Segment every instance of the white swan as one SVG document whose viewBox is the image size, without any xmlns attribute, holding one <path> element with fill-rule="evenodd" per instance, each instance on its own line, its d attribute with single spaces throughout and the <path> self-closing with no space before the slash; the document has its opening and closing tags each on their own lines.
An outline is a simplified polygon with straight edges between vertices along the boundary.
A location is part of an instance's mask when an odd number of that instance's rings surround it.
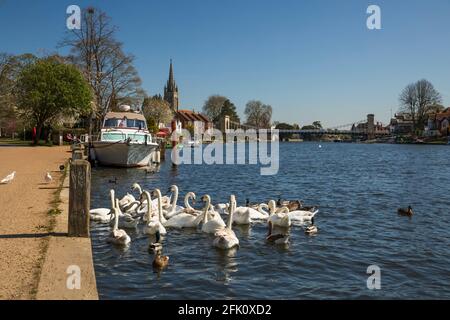
<svg viewBox="0 0 450 320">
<path fill-rule="evenodd" d="M 209 195 L 206 195 L 202 197 L 202 201 L 204 201 L 205 205 L 202 217 L 203 217 L 202 226 L 202 232 L 208 233 L 212 233 L 212 234 L 219 230 L 224 228 L 226 225 L 222 219 L 219 213 L 215 211 L 210 211 L 211 205 L 211 199 Z"/>
<path fill-rule="evenodd" d="M 215 233 L 215 238 L 212 244 L 217 248 L 226 250 L 234 247 L 239 246 L 239 241 L 232 229 L 233 217 L 233 213 L 236 207 L 236 203 L 235 196 L 231 194 L 230 199 L 230 209 L 226 227 L 219 230 Z"/>
<path fill-rule="evenodd" d="M 161 220 L 165 220 L 162 216 L 162 206 L 161 201 L 158 201 L 158 216 L 153 216 L 152 211 L 152 206 L 147 206 L 147 211 L 144 217 L 146 224 L 144 228 L 144 233 L 149 234 L 154 234 L 158 233 L 164 236 L 167 232 L 165 228 L 161 222 Z M 151 201 L 150 194 L 146 191 L 143 192 L 143 197 L 145 197 L 149 204 Z"/>
<path fill-rule="evenodd" d="M 198 226 L 201 221 L 202 215 L 197 216 L 187 213 L 183 212 L 178 214 L 167 220 L 165 218 L 161 213 L 160 216 L 160 221 L 164 227 L 180 228 L 193 228 Z M 158 188 L 153 191 L 153 196 L 156 196 L 158 200 L 158 211 L 160 208 L 162 212 L 161 192 Z"/>
<path fill-rule="evenodd" d="M 127 228 L 131 229 L 136 228 L 138 224 L 140 219 L 138 218 L 133 218 L 130 214 L 126 213 L 122 213 L 119 206 L 119 200 L 115 198 L 116 203 L 114 208 L 119 210 L 113 210 L 115 215 L 117 211 L 119 216 L 118 219 L 119 219 L 118 223 L 118 227 L 123 228 Z M 114 221 L 111 222 L 114 223 Z"/>
<path fill-rule="evenodd" d="M 91 209 L 90 212 L 90 220 L 95 221 L 103 223 L 109 223 L 113 217 L 112 211 L 115 206 L 115 193 L 113 189 L 111 189 L 110 192 L 111 205 L 111 209 L 105 208 L 101 208 Z"/>
<path fill-rule="evenodd" d="M 124 245 L 124 246 L 128 245 L 131 241 L 131 239 L 127 233 L 123 230 L 118 228 L 119 218 L 119 210 L 118 208 L 114 208 L 114 216 L 115 216 L 113 229 L 108 238 L 108 242 L 119 245 Z"/>
<path fill-rule="evenodd" d="M 122 210 L 128 204 L 136 201 L 135 197 L 131 194 L 127 193 L 123 198 L 119 200 L 119 208 Z"/>
<path fill-rule="evenodd" d="M 182 206 L 178 206 L 177 203 L 179 194 L 179 190 L 177 186 L 175 185 L 173 185 L 168 189 L 173 193 L 173 197 L 171 205 L 168 207 L 165 213 L 165 217 L 168 219 L 176 215 L 178 215 L 176 214 L 184 209 Z"/>
<path fill-rule="evenodd" d="M 307 221 L 311 221 L 316 214 L 317 214 L 319 210 L 312 211 L 302 210 L 297 210 L 293 211 L 289 211 L 288 214 L 292 222 L 293 221 L 297 221 L 302 222 Z"/>
<path fill-rule="evenodd" d="M 270 216 L 269 216 L 268 220 L 271 221 L 274 226 L 285 227 L 290 227 L 292 222 L 288 214 L 289 210 L 285 207 L 283 207 L 281 212 L 276 212 L 276 203 L 274 200 L 270 200 L 269 203 Z"/>
</svg>

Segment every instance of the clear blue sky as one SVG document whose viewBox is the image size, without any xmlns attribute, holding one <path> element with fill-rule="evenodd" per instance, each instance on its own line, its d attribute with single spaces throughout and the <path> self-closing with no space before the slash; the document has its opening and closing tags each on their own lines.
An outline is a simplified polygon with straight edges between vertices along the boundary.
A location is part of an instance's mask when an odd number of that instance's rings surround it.
<svg viewBox="0 0 450 320">
<path fill-rule="evenodd" d="M 257 99 L 273 106 L 275 120 L 303 125 L 321 119 L 325 126 L 345 124 L 365 118 L 367 113 L 375 113 L 377 120 L 387 122 L 392 108 L 393 112 L 398 109 L 398 94 L 408 83 L 423 78 L 430 80 L 441 93 L 446 106 L 450 106 L 450 0 L 422 0 L 371 1 L 357 0 L 229 0 L 225 1 L 213 0 L 121 1 L 117 0 L 99 1 L 40 1 L 0 0 L 0 50 L 15 54 L 27 52 L 38 54 L 53 52 L 65 31 L 66 7 L 72 3 L 83 7 L 92 5 L 105 11 L 119 28 L 118 38 L 123 42 L 126 51 L 135 55 L 137 68 L 148 94 L 161 93 L 168 74 L 169 58 L 174 59 L 175 77 L 179 87 L 181 107 L 200 110 L 206 98 L 212 94 L 226 95 L 235 103 L 241 115 L 248 100 Z M 378 4 L 382 11 L 382 30 L 369 31 L 366 27 L 366 10 L 369 4 Z"/>
</svg>

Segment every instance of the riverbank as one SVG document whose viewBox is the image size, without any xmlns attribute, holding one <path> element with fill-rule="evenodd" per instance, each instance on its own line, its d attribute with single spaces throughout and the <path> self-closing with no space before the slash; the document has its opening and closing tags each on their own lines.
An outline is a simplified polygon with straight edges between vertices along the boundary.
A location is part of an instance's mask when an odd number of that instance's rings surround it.
<svg viewBox="0 0 450 320">
<path fill-rule="evenodd" d="M 12 171 L 16 171 L 16 178 L 9 184 L 0 186 L 0 256 L 0 299 L 34 299 L 38 298 L 55 299 L 65 298 L 56 296 L 59 292 L 55 291 L 53 296 L 44 294 L 47 283 L 57 283 L 62 277 L 65 284 L 67 263 L 72 260 L 73 255 L 83 255 L 89 259 L 90 247 L 84 240 L 73 240 L 77 245 L 67 246 L 67 241 L 57 239 L 66 239 L 67 227 L 64 231 L 63 221 L 68 219 L 64 216 L 67 188 L 61 187 L 63 175 L 59 168 L 71 156 L 69 147 L 24 147 L 0 147 L 0 177 L 4 177 Z M 44 174 L 49 171 L 53 178 L 52 182 L 48 184 L 44 181 Z M 96 297 L 96 291 L 94 287 L 92 297 Z M 93 273 L 93 268 L 84 270 Z M 60 274 L 59 269 L 64 269 L 64 273 Z M 49 263 L 51 268 L 46 267 Z"/>
</svg>

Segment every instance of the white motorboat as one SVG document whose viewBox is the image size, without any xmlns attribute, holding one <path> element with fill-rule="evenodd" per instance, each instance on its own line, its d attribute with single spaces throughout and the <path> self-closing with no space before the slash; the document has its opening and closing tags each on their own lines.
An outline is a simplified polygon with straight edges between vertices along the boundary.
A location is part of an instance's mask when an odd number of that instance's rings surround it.
<svg viewBox="0 0 450 320">
<path fill-rule="evenodd" d="M 120 112 L 111 112 L 107 113 L 98 140 L 92 143 L 93 154 L 100 165 L 124 167 L 139 167 L 148 166 L 152 160 L 153 152 L 156 152 L 158 145 L 153 139 L 148 129 L 145 117 L 140 113 L 130 111 L 129 107 L 123 106 Z"/>
</svg>

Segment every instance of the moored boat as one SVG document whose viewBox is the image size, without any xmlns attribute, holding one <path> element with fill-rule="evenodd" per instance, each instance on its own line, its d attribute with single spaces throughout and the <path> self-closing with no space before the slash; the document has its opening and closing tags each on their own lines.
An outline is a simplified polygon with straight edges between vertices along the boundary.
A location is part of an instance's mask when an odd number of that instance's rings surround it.
<svg viewBox="0 0 450 320">
<path fill-rule="evenodd" d="M 100 165 L 124 167 L 139 167 L 148 166 L 152 158 L 152 153 L 156 151 L 159 145 L 153 140 L 152 136 L 148 130 L 146 119 L 141 113 L 130 111 L 129 106 L 122 106 L 120 112 L 110 112 L 106 114 L 103 125 L 101 129 L 99 139 L 93 142 L 92 146 L 95 158 Z"/>
</svg>

